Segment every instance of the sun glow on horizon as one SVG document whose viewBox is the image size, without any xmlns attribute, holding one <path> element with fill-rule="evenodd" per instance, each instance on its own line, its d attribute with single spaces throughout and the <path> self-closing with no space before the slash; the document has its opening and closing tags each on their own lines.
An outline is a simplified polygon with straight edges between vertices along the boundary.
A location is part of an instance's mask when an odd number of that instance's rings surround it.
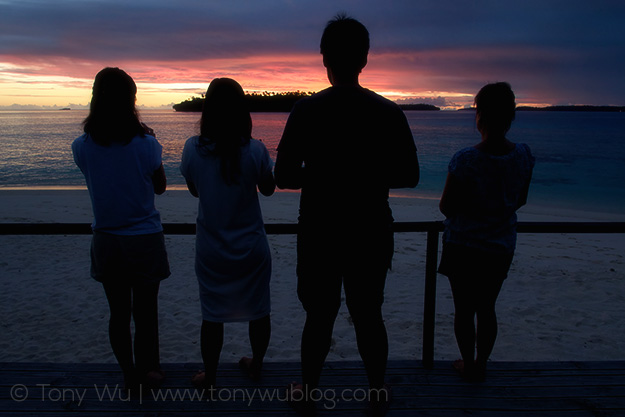
<svg viewBox="0 0 625 417">
<path fill-rule="evenodd" d="M 167 107 L 204 94 L 212 78 L 227 77 L 236 79 L 248 93 L 317 92 L 330 86 L 326 73 L 318 54 L 303 54 L 290 56 L 263 56 L 233 59 L 215 59 L 177 63 L 163 62 L 119 62 L 113 65 L 123 69 L 131 75 L 138 85 L 137 105 L 144 108 L 158 108 Z M 0 108 L 10 109 L 28 106 L 35 107 L 87 107 L 90 101 L 93 78 L 100 69 L 106 66 L 94 62 L 90 63 L 54 61 L 47 64 L 11 64 L 0 58 Z M 361 75 L 362 85 L 393 101 L 403 104 L 432 104 L 444 110 L 466 108 L 472 105 L 475 92 L 421 89 L 411 80 L 424 83 L 420 74 L 400 72 L 377 63 L 366 68 Z M 539 98 L 523 97 L 519 105 L 542 107 L 552 105 Z"/>
</svg>

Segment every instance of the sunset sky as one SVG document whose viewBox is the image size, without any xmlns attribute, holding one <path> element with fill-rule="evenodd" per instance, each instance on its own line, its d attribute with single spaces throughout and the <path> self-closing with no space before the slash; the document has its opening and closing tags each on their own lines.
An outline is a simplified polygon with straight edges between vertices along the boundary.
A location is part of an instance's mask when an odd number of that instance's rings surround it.
<svg viewBox="0 0 625 417">
<path fill-rule="evenodd" d="M 468 106 L 478 89 L 487 82 L 510 81 L 520 104 L 541 105 L 568 104 L 625 105 L 625 0 L 527 0 L 519 1 L 497 0 L 376 0 L 230 0 L 226 1 L 156 0 L 0 0 L 0 109 L 28 106 L 85 106 L 89 103 L 93 77 L 104 66 L 117 66 L 127 71 L 139 85 L 138 104 L 151 107 L 169 105 L 203 93 L 212 78 L 225 76 L 237 79 L 247 91 L 317 91 L 328 86 L 319 51 L 319 40 L 326 22 L 341 10 L 367 25 L 372 39 L 369 63 L 361 75 L 361 84 L 393 100 L 430 103 L 449 108 Z"/>
</svg>

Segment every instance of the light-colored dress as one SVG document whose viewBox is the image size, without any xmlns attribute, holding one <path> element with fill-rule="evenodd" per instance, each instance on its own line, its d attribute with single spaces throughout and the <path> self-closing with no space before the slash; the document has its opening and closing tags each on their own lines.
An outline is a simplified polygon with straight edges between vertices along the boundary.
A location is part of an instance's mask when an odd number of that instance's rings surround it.
<svg viewBox="0 0 625 417">
<path fill-rule="evenodd" d="M 253 139 L 241 148 L 241 174 L 237 184 L 226 184 L 221 175 L 219 157 L 198 148 L 200 138 L 196 136 L 188 139 L 183 150 L 181 172 L 187 181 L 193 183 L 199 194 L 196 240 L 196 252 L 195 271 L 198 279 L 203 320 L 215 322 L 232 322 L 249 321 L 261 318 L 270 313 L 270 297 L 271 255 L 264 227 L 257 191 L 257 184 L 272 171 L 273 165 L 266 148 L 261 142 Z"/>
</svg>

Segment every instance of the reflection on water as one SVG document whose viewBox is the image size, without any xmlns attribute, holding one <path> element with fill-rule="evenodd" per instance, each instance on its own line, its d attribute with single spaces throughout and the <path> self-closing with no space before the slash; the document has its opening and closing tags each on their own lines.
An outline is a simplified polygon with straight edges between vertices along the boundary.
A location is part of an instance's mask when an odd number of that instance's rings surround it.
<svg viewBox="0 0 625 417">
<path fill-rule="evenodd" d="M 593 208 L 622 212 L 625 208 L 625 113 L 519 112 L 508 137 L 514 141 L 528 143 L 537 159 L 530 201 L 563 206 L 574 204 L 580 208 Z M 73 162 L 70 145 L 73 140 L 82 133 L 81 121 L 88 115 L 86 110 L 65 111 L 0 111 L 0 187 L 65 186 L 84 186 L 82 175 Z M 426 112 L 408 111 L 406 114 L 417 145 L 422 171 L 421 182 L 417 189 L 404 192 L 438 198 L 444 184 L 448 161 L 456 150 L 478 143 L 480 137 L 474 126 L 474 115 L 471 111 L 451 112 Z M 163 157 L 169 184 L 177 188 L 185 186 L 178 169 L 182 147 L 188 137 L 199 133 L 199 113 L 178 113 L 167 110 L 145 110 L 141 112 L 142 120 L 154 129 L 164 149 Z M 288 113 L 253 113 L 254 137 L 263 141 L 274 159 L 283 128 L 288 117 Z"/>
</svg>

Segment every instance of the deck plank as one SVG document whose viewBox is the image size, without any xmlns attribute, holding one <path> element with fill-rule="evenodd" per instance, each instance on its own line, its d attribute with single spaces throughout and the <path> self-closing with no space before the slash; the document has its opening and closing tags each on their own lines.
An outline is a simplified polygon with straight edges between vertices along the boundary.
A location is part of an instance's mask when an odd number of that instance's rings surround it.
<svg viewBox="0 0 625 417">
<path fill-rule="evenodd" d="M 55 417 L 92 415 L 101 417 L 116 416 L 190 416 L 212 413 L 232 417 L 257 415 L 262 416 L 296 416 L 286 403 L 285 387 L 290 381 L 299 380 L 299 364 L 270 362 L 265 365 L 263 378 L 258 384 L 247 380 L 234 364 L 221 364 L 218 375 L 219 391 L 213 392 L 213 400 L 193 389 L 190 384 L 190 377 L 201 364 L 165 364 L 163 368 L 167 376 L 166 384 L 160 391 L 129 399 L 121 391 L 121 376 L 116 364 L 0 363 L 0 416 L 46 416 Z M 435 362 L 433 369 L 424 369 L 420 361 L 390 361 L 388 368 L 388 380 L 393 388 L 394 401 L 388 416 L 421 416 L 446 417 L 467 415 L 486 417 L 573 416 L 625 416 L 625 361 L 599 362 L 495 362 L 490 365 L 487 382 L 479 384 L 469 384 L 461 381 L 447 362 Z M 366 394 L 366 378 L 361 362 L 330 362 L 322 374 L 322 399 L 318 405 L 319 415 L 361 416 Z M 16 397 L 28 390 L 28 396 L 21 402 Z M 273 396 L 272 400 L 260 400 L 259 395 Z"/>
</svg>

